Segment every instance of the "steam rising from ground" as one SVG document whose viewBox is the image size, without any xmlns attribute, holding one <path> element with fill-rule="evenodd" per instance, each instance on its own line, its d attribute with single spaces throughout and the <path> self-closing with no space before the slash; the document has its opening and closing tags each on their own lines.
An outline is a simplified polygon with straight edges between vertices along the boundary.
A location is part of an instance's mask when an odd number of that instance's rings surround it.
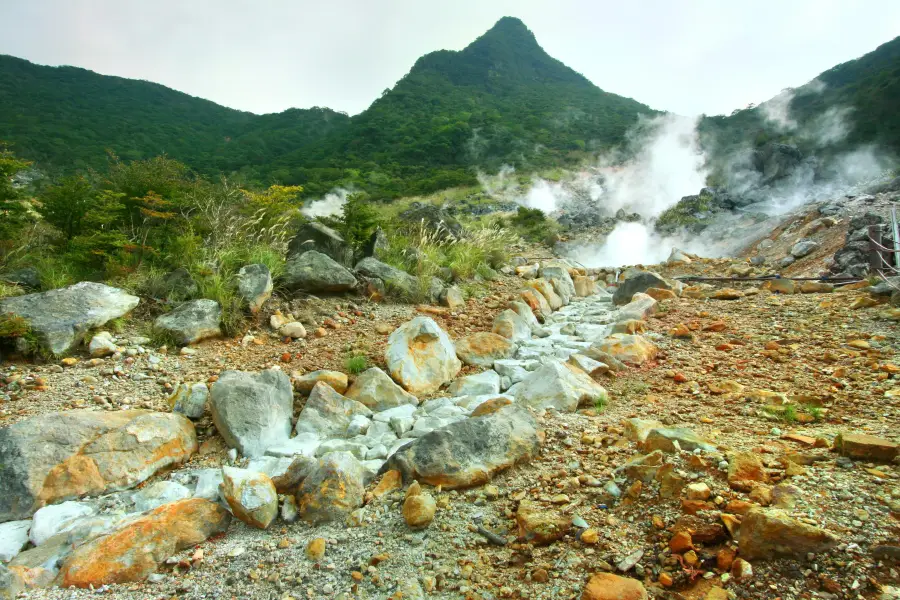
<svg viewBox="0 0 900 600">
<path fill-rule="evenodd" d="M 748 242 L 773 228 L 779 217 L 807 203 L 833 199 L 847 193 L 856 193 L 884 175 L 893 163 L 874 147 L 861 147 L 841 155 L 831 155 L 826 164 L 809 155 L 790 165 L 789 174 L 761 171 L 750 145 L 726 158 L 725 174 L 727 191 L 742 200 L 736 212 L 720 212 L 702 234 L 662 236 L 652 228 L 657 217 L 685 196 L 696 194 L 706 185 L 708 161 L 700 146 L 696 118 L 666 115 L 642 120 L 630 131 L 624 148 L 599 157 L 595 163 L 577 172 L 566 173 L 554 181 L 535 177 L 524 187 L 509 166 L 495 176 L 478 177 L 487 193 L 561 218 L 585 222 L 584 215 L 594 216 L 595 225 L 621 211 L 640 214 L 640 221 L 620 221 L 603 241 L 569 247 L 568 256 L 589 268 L 664 262 L 673 247 L 708 257 L 731 255 Z M 775 131 L 790 135 L 805 146 L 823 150 L 845 139 L 851 129 L 851 109 L 835 106 L 802 125 L 791 114 L 791 101 L 799 94 L 820 94 L 826 86 L 816 79 L 801 88 L 786 90 L 759 106 L 760 113 Z"/>
<path fill-rule="evenodd" d="M 315 200 L 301 209 L 301 213 L 309 218 L 337 216 L 343 214 L 343 209 L 348 197 L 353 192 L 342 188 L 336 188 L 320 199 Z"/>
<path fill-rule="evenodd" d="M 613 215 L 620 209 L 648 216 L 656 216 L 683 196 L 697 191 L 703 186 L 706 178 L 705 158 L 700 148 L 696 127 L 698 119 L 668 114 L 649 119 L 643 117 L 628 134 L 625 148 L 603 155 L 592 165 L 577 173 L 566 173 L 558 182 L 534 177 L 526 190 L 520 190 L 512 167 L 505 167 L 495 176 L 478 176 L 483 188 L 489 195 L 513 200 L 523 206 L 539 209 L 549 214 L 569 210 L 585 208 L 581 204 L 589 203 L 592 209 L 602 214 Z"/>
</svg>

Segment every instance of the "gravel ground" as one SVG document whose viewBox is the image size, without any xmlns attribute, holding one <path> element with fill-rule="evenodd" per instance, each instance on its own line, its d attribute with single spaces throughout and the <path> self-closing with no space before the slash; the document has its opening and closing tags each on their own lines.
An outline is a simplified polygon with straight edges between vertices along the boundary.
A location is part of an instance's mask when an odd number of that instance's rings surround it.
<svg viewBox="0 0 900 600">
<path fill-rule="evenodd" d="M 149 582 L 93 590 L 35 590 L 29 598 L 85 598 L 101 594 L 119 598 L 385 598 L 410 585 L 401 598 L 415 598 L 418 588 L 432 598 L 578 598 L 590 573 L 615 569 L 629 554 L 643 552 L 627 575 L 641 579 L 655 598 L 703 599 L 712 585 L 725 585 L 737 598 L 879 598 L 879 586 L 900 584 L 897 562 L 874 556 L 873 548 L 900 540 L 900 466 L 850 461 L 824 449 L 783 437 L 790 433 L 831 441 L 838 432 L 856 431 L 900 441 L 900 395 L 884 395 L 899 386 L 896 373 L 882 367 L 899 363 L 897 322 L 881 318 L 882 307 L 851 310 L 852 301 L 865 293 L 851 292 L 776 296 L 764 292 L 732 301 L 680 298 L 662 302 L 663 310 L 649 320 L 649 337 L 662 349 L 656 360 L 601 380 L 612 398 L 604 410 L 540 416 L 547 438 L 540 458 L 499 475 L 490 486 L 459 492 L 432 491 L 438 501 L 437 517 L 423 532 L 408 529 L 401 514 L 402 490 L 366 506 L 362 523 L 354 527 L 275 523 L 264 532 L 235 521 L 226 535 L 203 543 L 201 561 L 192 549 L 170 559 Z M 347 352 L 361 348 L 378 365 L 386 336 L 375 331 L 382 322 L 394 326 L 412 317 L 416 307 L 337 301 L 311 302 L 307 309 L 342 324 L 322 338 L 289 344 L 268 337 L 261 326 L 255 337 L 263 344 L 216 341 L 198 346 L 196 355 L 182 356 L 153 351 L 135 356 L 133 364 L 104 359 L 92 367 L 86 358 L 74 367 L 3 365 L 8 400 L 2 407 L 1 426 L 41 412 L 93 406 L 106 410 L 128 405 L 166 410 L 167 384 L 206 380 L 225 368 L 255 370 L 276 364 L 287 370 L 341 369 Z M 753 562 L 753 577 L 740 583 L 715 568 L 717 551 L 734 543 L 727 540 L 698 546 L 699 565 L 682 567 L 667 548 L 672 528 L 686 513 L 679 498 L 662 499 L 656 482 L 635 489 L 634 482 L 613 471 L 639 453 L 635 443 L 626 437 L 622 421 L 634 417 L 688 427 L 719 446 L 720 452 L 702 455 L 683 452 L 672 457 L 676 471 L 689 482 L 704 482 L 712 489 L 713 510 L 697 513 L 704 524 L 720 523 L 717 510 L 733 500 L 748 500 L 747 494 L 730 489 L 720 463 L 729 450 L 757 450 L 773 479 L 791 483 L 796 501 L 791 514 L 839 534 L 841 546 L 821 555 Z M 598 533 L 596 543 L 581 542 L 578 528 L 556 542 L 542 547 L 516 541 L 515 512 L 523 497 L 566 517 L 579 517 Z M 454 337 L 487 328 L 519 283 L 505 277 L 461 314 L 435 316 Z M 800 410 L 795 422 L 770 412 L 754 389 L 785 393 Z M 729 260 L 696 262 L 691 272 L 725 273 Z M 305 545 L 319 536 L 327 541 L 324 559 L 307 559 Z M 709 387 L 728 379 L 743 385 L 743 393 L 715 395 Z M 193 458 L 189 467 L 214 465 L 224 460 L 222 449 Z M 505 546 L 492 545 L 474 529 L 476 523 L 508 540 Z M 681 323 L 694 333 L 691 340 L 673 338 L 668 332 Z M 197 425 L 201 439 L 218 439 L 209 420 Z M 600 486 L 614 477 L 622 493 L 618 500 Z M 786 473 L 787 455 L 803 463 L 802 472 Z M 673 576 L 672 588 L 659 585 L 662 571 Z M 722 331 L 703 331 L 703 327 L 721 320 Z M 126 375 L 110 373 L 119 365 Z"/>
</svg>

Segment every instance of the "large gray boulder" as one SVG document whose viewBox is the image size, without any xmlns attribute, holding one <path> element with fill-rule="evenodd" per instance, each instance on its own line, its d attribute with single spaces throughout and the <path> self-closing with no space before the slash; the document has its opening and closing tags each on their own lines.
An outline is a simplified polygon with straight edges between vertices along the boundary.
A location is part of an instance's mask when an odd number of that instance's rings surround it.
<svg viewBox="0 0 900 600">
<path fill-rule="evenodd" d="M 315 434 L 323 438 L 336 437 L 344 437 L 352 418 L 358 414 L 368 418 L 373 412 L 360 402 L 348 398 L 338 393 L 325 382 L 319 382 L 314 386 L 306 403 L 298 418 L 295 429 L 297 434 L 306 433 Z"/>
<path fill-rule="evenodd" d="M 539 450 L 541 437 L 537 422 L 528 410 L 514 404 L 505 406 L 492 413 L 459 421 L 428 433 L 394 453 L 384 465 L 381 470 L 398 469 L 406 482 L 413 479 L 446 489 L 464 488 L 487 483 L 496 473 L 535 456 Z"/>
<path fill-rule="evenodd" d="M 120 289 L 93 282 L 82 282 L 71 286 L 46 292 L 13 297 L 0 300 L 0 314 L 12 313 L 24 318 L 41 345 L 55 355 L 64 354 L 76 346 L 89 330 L 101 327 L 111 320 L 125 315 L 138 305 L 140 299 Z"/>
<path fill-rule="evenodd" d="M 244 456 L 255 458 L 263 456 L 267 448 L 284 444 L 290 439 L 293 398 L 291 382 L 287 375 L 279 370 L 270 369 L 259 373 L 235 371 L 224 371 L 212 386 L 210 392 L 210 406 L 214 423 L 228 445 L 238 449 Z"/>
<path fill-rule="evenodd" d="M 364 481 L 365 475 L 363 466 L 350 452 L 336 451 L 327 454 L 320 458 L 316 467 L 300 484 L 295 495 L 300 517 L 306 521 L 315 524 L 344 519 L 355 509 L 363 505 L 365 486 Z"/>
<path fill-rule="evenodd" d="M 540 271 L 540 277 L 546 279 L 551 282 L 554 290 L 562 300 L 564 304 L 568 305 L 571 301 L 571 299 L 577 296 L 573 279 L 567 269 L 560 265 L 552 264 L 554 265 L 543 266 Z"/>
<path fill-rule="evenodd" d="M 346 397 L 359 402 L 370 409 L 377 412 L 404 405 L 418 405 L 419 401 L 417 397 L 407 392 L 390 378 L 384 371 L 377 367 L 372 367 L 357 376 L 353 383 L 346 392 Z"/>
<path fill-rule="evenodd" d="M 644 271 L 631 276 L 619 284 L 613 296 L 613 303 L 618 306 L 630 303 L 635 293 L 644 292 L 651 288 L 656 288 L 670 290 L 674 290 L 674 284 L 657 273 L 650 271 Z"/>
<path fill-rule="evenodd" d="M 802 239 L 792 246 L 790 253 L 795 258 L 801 258 L 808 255 L 817 249 L 819 245 L 816 241 L 809 239 Z"/>
<path fill-rule="evenodd" d="M 390 376 L 410 393 L 417 394 L 434 392 L 455 377 L 462 365 L 456 354 L 456 349 L 448 334 L 430 317 L 419 316 L 405 323 L 390 334 L 385 351 L 385 360 Z"/>
<path fill-rule="evenodd" d="M 311 250 L 299 255 L 294 255 L 289 258 L 285 266 L 285 271 L 282 277 L 282 282 L 287 289 L 314 293 L 321 292 L 339 293 L 352 290 L 357 286 L 357 281 L 353 274 L 329 256 L 317 251 Z"/>
<path fill-rule="evenodd" d="M 0 280 L 27 288 L 34 289 L 39 289 L 42 281 L 40 272 L 34 266 L 27 266 L 7 272 L 0 276 Z"/>
<path fill-rule="evenodd" d="M 182 415 L 139 410 L 104 412 L 82 410 L 36 416 L 0 429 L 0 522 L 28 517 L 42 506 L 84 496 L 127 489 L 147 479 L 161 469 L 184 462 L 197 450 L 197 441 L 193 425 Z"/>
<path fill-rule="evenodd" d="M 418 289 L 418 278 L 372 257 L 367 257 L 358 262 L 354 268 L 356 272 L 370 279 L 377 279 L 383 283 L 388 293 L 394 293 L 406 297 L 414 296 Z"/>
<path fill-rule="evenodd" d="M 0 523 L 0 563 L 10 562 L 29 542 L 29 532 L 32 522 L 31 520 L 19 520 Z"/>
<path fill-rule="evenodd" d="M 273 288 L 273 283 L 270 271 L 265 265 L 259 264 L 252 264 L 244 266 L 240 269 L 237 275 L 237 285 L 239 294 L 243 300 L 247 303 L 251 313 L 256 314 L 264 303 L 271 295 Z"/>
<path fill-rule="evenodd" d="M 220 336 L 222 332 L 220 326 L 222 311 L 218 302 L 208 299 L 199 299 L 183 303 L 169 313 L 159 316 L 154 323 L 155 328 L 172 336 L 176 343 L 183 345 L 188 345 L 208 338 Z"/>
<path fill-rule="evenodd" d="M 328 256 L 341 264 L 349 264 L 352 259 L 352 252 L 343 237 L 336 231 L 318 222 L 310 222 L 301 226 L 297 233 L 288 246 L 288 258 L 301 255 L 311 250 Z"/>
<path fill-rule="evenodd" d="M 581 405 L 592 405 L 597 402 L 607 403 L 608 397 L 607 391 L 583 371 L 571 365 L 553 361 L 546 363 L 526 377 L 516 389 L 515 395 L 518 402 L 531 408 L 538 409 L 552 408 L 564 412 L 573 412 Z"/>
</svg>

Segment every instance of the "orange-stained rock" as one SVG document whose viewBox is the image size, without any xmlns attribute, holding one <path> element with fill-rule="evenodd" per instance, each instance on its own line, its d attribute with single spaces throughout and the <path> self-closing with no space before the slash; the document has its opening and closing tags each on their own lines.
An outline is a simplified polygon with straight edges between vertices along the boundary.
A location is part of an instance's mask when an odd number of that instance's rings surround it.
<svg viewBox="0 0 900 600">
<path fill-rule="evenodd" d="M 726 322 L 719 320 L 710 323 L 704 326 L 703 326 L 702 330 L 704 331 L 721 332 L 727 328 Z"/>
<path fill-rule="evenodd" d="M 847 433 L 841 433 L 835 439 L 834 446 L 841 454 L 852 458 L 883 462 L 890 462 L 900 453 L 900 445 L 891 441 L 865 434 Z"/>
<path fill-rule="evenodd" d="M 544 296 L 539 292 L 530 288 L 526 288 L 520 291 L 519 295 L 521 299 L 532 311 L 537 319 L 542 322 L 552 314 L 552 309 Z"/>
<path fill-rule="evenodd" d="M 564 304 L 562 298 L 557 294 L 552 285 L 551 282 L 543 278 L 530 280 L 525 282 L 525 285 L 535 290 L 545 298 L 551 310 L 559 310 Z"/>
<path fill-rule="evenodd" d="M 640 365 L 647 361 L 655 358 L 659 349 L 651 342 L 641 335 L 613 334 L 594 346 L 599 350 L 612 356 L 621 362 Z"/>
<path fill-rule="evenodd" d="M 292 373 L 291 378 L 294 388 L 297 392 L 308 396 L 317 383 L 324 382 L 340 394 L 344 394 L 347 390 L 348 386 L 348 375 L 337 371 L 318 370 L 304 374 L 298 372 Z"/>
<path fill-rule="evenodd" d="M 495 333 L 485 332 L 479 332 L 457 340 L 455 344 L 456 355 L 464 364 L 490 368 L 496 360 L 509 358 L 515 350 L 515 346 L 509 339 Z"/>
<path fill-rule="evenodd" d="M 790 279 L 783 279 L 779 278 L 766 281 L 762 286 L 762 289 L 770 291 L 774 293 L 789 294 L 794 294 L 796 290 L 796 286 L 794 281 Z"/>
<path fill-rule="evenodd" d="M 549 544 L 564 537 L 571 527 L 571 518 L 552 509 L 546 509 L 534 501 L 525 499 L 520 502 L 516 515 L 516 520 L 519 538 L 525 541 L 539 545 Z"/>
<path fill-rule="evenodd" d="M 222 470 L 223 477 L 222 492 L 225 499 L 236 517 L 248 524 L 261 529 L 266 529 L 274 519 L 278 511 L 278 500 L 276 488 L 271 479 L 263 473 L 225 466 Z"/>
<path fill-rule="evenodd" d="M 629 320 L 621 321 L 614 324 L 611 333 L 636 334 L 647 332 L 647 324 L 644 320 L 630 319 Z"/>
<path fill-rule="evenodd" d="M 678 298 L 674 291 L 666 289 L 656 288 L 649 288 L 643 293 L 645 293 L 652 298 L 658 301 L 668 300 Z"/>
<path fill-rule="evenodd" d="M 723 288 L 713 291 L 708 297 L 712 299 L 723 300 L 735 300 L 744 297 L 744 293 L 739 290 L 731 288 Z"/>
<path fill-rule="evenodd" d="M 592 296 L 596 290 L 596 284 L 590 277 L 579 275 L 573 277 L 573 282 L 577 296 L 582 297 Z"/>
<path fill-rule="evenodd" d="M 693 338 L 693 334 L 687 326 L 681 323 L 669 330 L 669 335 L 676 338 L 691 339 Z"/>
<path fill-rule="evenodd" d="M 838 542 L 838 538 L 826 530 L 807 524 L 792 518 L 785 512 L 779 509 L 761 508 L 753 508 L 747 514 L 741 524 L 739 546 L 739 554 L 747 560 L 775 558 L 779 556 L 796 557 L 803 557 L 808 553 L 819 553 L 834 547 Z"/>
<path fill-rule="evenodd" d="M 407 525 L 413 528 L 420 528 L 427 527 L 433 521 L 436 510 L 436 502 L 431 494 L 423 490 L 418 482 L 413 482 L 407 492 L 406 496 L 402 509 L 402 513 Z"/>
<path fill-rule="evenodd" d="M 828 283 L 811 281 L 805 281 L 800 284 L 800 292 L 805 293 L 830 293 L 834 291 L 834 286 Z"/>
<path fill-rule="evenodd" d="M 770 480 L 767 472 L 766 472 L 759 455 L 753 452 L 736 452 L 728 454 L 728 481 L 731 486 L 736 489 L 747 491 L 754 487 L 758 483 L 766 483 Z"/>
<path fill-rule="evenodd" d="M 498 397 L 486 401 L 477 406 L 470 416 L 473 417 L 485 416 L 493 413 L 508 405 L 512 404 L 512 400 L 506 397 Z"/>
<path fill-rule="evenodd" d="M 104 412 L 79 410 L 36 416 L 0 429 L 0 521 L 25 518 L 42 506 L 70 499 L 133 487 L 163 468 L 182 463 L 198 449 L 194 426 L 183 415 L 139 410 Z"/>
<path fill-rule="evenodd" d="M 364 476 L 363 467 L 355 457 L 348 452 L 330 452 L 319 459 L 316 469 L 303 480 L 296 493 L 296 500 L 300 517 L 309 523 L 319 523 L 343 519 L 354 510 L 362 505 L 364 497 Z"/>
<path fill-rule="evenodd" d="M 84 544 L 76 549 L 63 564 L 56 581 L 62 588 L 72 586 L 83 588 L 142 580 L 155 571 L 159 564 L 182 549 L 199 544 L 212 535 L 226 530 L 231 520 L 231 515 L 219 505 L 204 499 L 194 498 L 163 505 L 142 516 L 124 523 L 111 532 Z"/>
<path fill-rule="evenodd" d="M 445 383 L 453 379 L 461 368 L 461 363 L 457 357 L 454 345 L 447 333 L 441 329 L 435 321 L 428 317 L 419 316 L 400 326 L 389 337 L 385 352 L 385 360 L 390 376 L 405 389 L 412 394 L 429 393 L 437 390 Z"/>
<path fill-rule="evenodd" d="M 581 600 L 648 600 L 648 595 L 641 581 L 618 576 L 610 573 L 595 573 L 590 578 L 581 596 Z"/>
<path fill-rule="evenodd" d="M 372 490 L 371 495 L 373 498 L 377 499 L 389 493 L 402 487 L 402 474 L 397 470 L 392 469 L 387 471 L 382 477 L 376 487 Z"/>
<path fill-rule="evenodd" d="M 679 554 L 694 549 L 690 532 L 685 530 L 682 530 L 675 534 L 669 541 L 669 548 L 671 552 Z"/>
</svg>

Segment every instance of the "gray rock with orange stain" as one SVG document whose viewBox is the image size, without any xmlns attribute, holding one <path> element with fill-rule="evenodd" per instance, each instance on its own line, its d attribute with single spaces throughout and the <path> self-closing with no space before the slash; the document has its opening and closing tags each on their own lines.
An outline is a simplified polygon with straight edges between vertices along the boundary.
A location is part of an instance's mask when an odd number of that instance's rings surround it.
<svg viewBox="0 0 900 600">
<path fill-rule="evenodd" d="M 457 356 L 456 349 L 449 335 L 430 317 L 419 316 L 405 323 L 390 334 L 385 352 L 385 360 L 390 376 L 409 392 L 414 394 L 429 393 L 437 390 L 445 383 L 453 379 L 461 368 L 461 363 Z"/>
<path fill-rule="evenodd" d="M 344 519 L 354 510 L 363 504 L 365 488 L 365 474 L 363 465 L 350 452 L 329 452 L 320 459 L 314 470 L 305 477 L 298 487 L 295 495 L 300 518 L 314 524 Z"/>
<path fill-rule="evenodd" d="M 84 496 L 128 489 L 147 479 L 161 469 L 184 462 L 197 450 L 196 432 L 190 421 L 181 415 L 141 410 L 114 412 L 99 412 L 83 410 L 37 416 L 0 429 L 0 522 L 28 517 L 42 506 Z"/>
<path fill-rule="evenodd" d="M 542 441 L 542 434 L 535 419 L 528 410 L 513 404 L 481 417 L 465 419 L 435 430 L 419 438 L 414 442 L 396 451 L 382 467 L 382 472 L 392 469 L 399 470 L 406 481 L 413 479 L 436 486 L 441 485 L 446 489 L 463 488 L 486 483 L 497 473 L 519 462 L 525 461 L 536 455 Z"/>
<path fill-rule="evenodd" d="M 222 506 L 204 499 L 194 498 L 163 505 L 144 515 L 124 521 L 111 532 L 93 539 L 76 548 L 65 560 L 55 581 L 61 587 L 95 588 L 104 585 L 141 581 L 156 570 L 160 563 L 182 550 L 199 544 L 213 535 L 226 531 L 231 521 L 231 515 Z"/>
<path fill-rule="evenodd" d="M 455 347 L 457 357 L 464 363 L 468 365 L 491 368 L 496 360 L 510 359 L 517 347 L 508 339 L 495 333 L 487 332 L 478 332 L 457 340 Z"/>
<path fill-rule="evenodd" d="M 415 396 L 407 392 L 393 381 L 384 371 L 377 367 L 372 367 L 357 376 L 353 383 L 346 392 L 346 397 L 359 402 L 374 411 L 380 412 L 400 406 L 411 405 L 418 405 L 419 401 Z"/>
</svg>

